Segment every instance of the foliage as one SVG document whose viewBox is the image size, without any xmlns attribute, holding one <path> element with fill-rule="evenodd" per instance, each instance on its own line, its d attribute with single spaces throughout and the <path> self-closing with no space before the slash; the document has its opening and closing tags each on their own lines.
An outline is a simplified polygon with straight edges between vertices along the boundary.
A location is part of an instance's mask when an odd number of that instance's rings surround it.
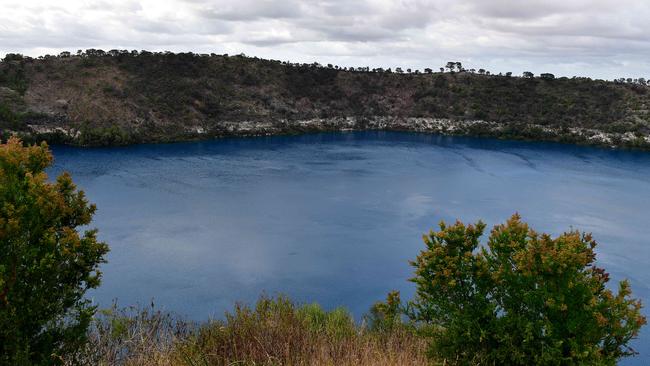
<svg viewBox="0 0 650 366">
<path fill-rule="evenodd" d="M 6 144 L 0 145 L 0 254 L 0 353 L 0 364 L 23 365 L 56 364 L 64 355 L 73 351 L 83 343 L 94 309 L 83 297 L 86 290 L 97 287 L 100 280 L 98 267 L 108 249 L 106 244 L 97 241 L 95 230 L 85 231 L 81 236 L 77 231 L 78 227 L 90 224 L 96 206 L 88 204 L 83 192 L 77 190 L 69 175 L 65 174 L 58 177 L 54 183 L 50 183 L 44 169 L 51 164 L 52 158 L 46 144 L 25 147 L 18 138 L 10 138 Z"/>
<path fill-rule="evenodd" d="M 119 308 L 115 302 L 110 308 L 98 311 L 89 329 L 89 342 L 64 360 L 66 365 L 111 365 L 134 364 L 159 364 L 149 361 L 160 355 L 173 353 L 179 344 L 186 341 L 195 335 L 194 324 L 171 314 L 156 309 L 153 303 L 148 307 L 141 307 L 133 306 L 125 308 Z"/>
<path fill-rule="evenodd" d="M 414 333 L 402 328 L 396 328 L 390 331 L 377 331 L 356 325 L 348 312 L 341 308 L 328 311 L 316 304 L 298 305 L 283 296 L 272 298 L 262 296 L 253 307 L 239 304 L 221 320 L 214 320 L 201 323 L 187 322 L 174 315 L 151 308 L 134 308 L 120 309 L 115 306 L 99 313 L 90 330 L 90 343 L 73 357 L 68 359 L 68 364 L 80 363 L 98 365 L 110 365 L 121 364 L 146 366 L 151 365 L 314 365 L 427 365 L 426 342 Z"/>
<path fill-rule="evenodd" d="M 388 294 L 385 302 L 378 302 L 373 305 L 365 319 L 368 323 L 371 329 L 379 331 L 389 331 L 395 328 L 403 325 L 402 320 L 402 315 L 404 311 L 402 307 L 400 295 L 399 291 L 393 291 Z"/>
<path fill-rule="evenodd" d="M 116 125 L 112 125 L 104 127 L 98 127 L 92 128 L 87 125 L 89 124 L 84 124 L 80 130 L 80 135 L 78 139 L 79 146 L 108 146 L 125 145 L 130 143 L 137 142 L 129 133 L 122 128 Z"/>
<path fill-rule="evenodd" d="M 646 107 L 650 102 L 646 78 L 637 78 L 637 83 L 613 82 L 583 78 L 556 78 L 548 72 L 537 77 L 528 71 L 520 78 L 511 73 L 490 76 L 486 70 L 466 70 L 460 62 L 448 62 L 447 69 L 453 72 L 434 72 L 428 67 L 424 73 L 402 73 L 364 67 L 348 68 L 315 64 L 297 64 L 244 56 L 115 50 L 106 51 L 92 49 L 72 55 L 48 56 L 37 59 L 12 56 L 0 63 L 0 86 L 16 91 L 19 96 L 27 91 L 44 98 L 23 98 L 28 110 L 50 112 L 50 124 L 84 131 L 77 139 L 81 145 L 119 144 L 192 138 L 198 126 L 205 132 L 204 137 L 229 134 L 223 121 L 272 123 L 278 133 L 293 133 L 297 124 L 288 122 L 319 118 L 355 117 L 442 118 L 458 121 L 483 120 L 502 124 L 507 134 L 498 129 L 485 130 L 483 134 L 507 138 L 564 140 L 573 138 L 569 132 L 554 137 L 547 133 L 530 134 L 525 129 L 532 124 L 557 130 L 564 127 L 614 132 L 642 131 L 647 137 L 650 131 Z M 56 100 L 69 100 L 71 95 L 78 96 L 63 110 Z M 24 117 L 22 124 L 43 124 L 43 119 L 35 123 Z M 16 102 L 11 101 L 10 110 L 19 111 Z M 585 139 L 582 143 L 596 143 Z"/>
<path fill-rule="evenodd" d="M 450 226 L 441 222 L 439 231 L 423 236 L 426 247 L 412 264 L 416 270 L 413 280 L 417 286 L 417 296 L 410 306 L 410 314 L 415 320 L 435 326 L 431 341 L 431 352 L 456 364 L 563 365 L 576 364 L 615 365 L 617 360 L 635 353 L 628 345 L 647 320 L 640 314 L 641 302 L 632 298 L 628 281 L 620 282 L 617 294 L 606 287 L 609 277 L 605 271 L 594 264 L 596 243 L 589 234 L 571 231 L 554 238 L 546 234 L 538 234 L 523 223 L 518 215 L 514 215 L 506 224 L 496 226 L 491 233 L 486 247 L 478 243 L 486 225 L 481 222 L 467 226 L 460 222 Z"/>
<path fill-rule="evenodd" d="M 20 95 L 24 95 L 28 87 L 27 75 L 25 71 L 25 63 L 22 58 L 16 58 L 19 56 L 8 54 L 2 62 L 2 67 L 0 67 L 0 86 L 6 85 L 12 89 L 17 91 Z"/>
<path fill-rule="evenodd" d="M 11 129 L 18 129 L 22 127 L 20 124 L 21 120 L 21 116 L 13 111 L 6 103 L 0 101 L 0 127 L 5 127 Z"/>
</svg>

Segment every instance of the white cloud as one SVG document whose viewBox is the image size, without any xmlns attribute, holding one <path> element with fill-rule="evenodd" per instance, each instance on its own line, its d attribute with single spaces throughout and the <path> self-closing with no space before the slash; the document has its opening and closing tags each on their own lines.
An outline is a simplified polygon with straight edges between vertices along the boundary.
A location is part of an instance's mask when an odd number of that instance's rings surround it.
<svg viewBox="0 0 650 366">
<path fill-rule="evenodd" d="M 582 75 L 606 78 L 650 76 L 650 2 L 633 0 L 360 0 L 287 0 L 281 1 L 259 0 L 59 0 L 55 2 L 30 0 L 0 0 L 0 53 L 17 52 L 33 55 L 88 48 L 116 48 L 249 54 L 268 58 L 306 62 L 332 63 L 347 66 L 437 68 L 449 60 L 458 60 L 471 67 L 485 67 L 493 72 L 514 71 L 554 72 L 559 75 Z"/>
</svg>

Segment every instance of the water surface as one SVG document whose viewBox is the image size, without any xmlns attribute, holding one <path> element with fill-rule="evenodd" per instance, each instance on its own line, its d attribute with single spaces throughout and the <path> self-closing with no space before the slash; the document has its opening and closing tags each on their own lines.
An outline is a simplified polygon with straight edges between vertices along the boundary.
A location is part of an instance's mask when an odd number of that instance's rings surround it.
<svg viewBox="0 0 650 366">
<path fill-rule="evenodd" d="M 197 319 L 219 317 L 237 301 L 253 302 L 261 293 L 284 293 L 301 302 L 316 301 L 329 308 L 343 305 L 358 317 L 391 289 L 401 290 L 406 298 L 412 294 L 410 261 L 423 247 L 421 235 L 442 220 L 484 221 L 490 226 L 504 221 L 516 211 L 537 230 L 558 234 L 572 227 L 593 233 L 598 242 L 599 263 L 610 271 L 614 280 L 630 278 L 634 293 L 650 306 L 650 153 L 618 151 L 553 144 L 517 142 L 403 133 L 361 132 L 239 139 L 101 149 L 54 147 L 55 163 L 51 175 L 67 170 L 98 208 L 94 224 L 111 247 L 101 288 L 91 293 L 95 301 L 106 307 L 116 298 L 121 305 L 156 303 L 161 307 Z M 646 331 L 636 345 L 643 355 L 625 364 L 650 363 L 650 332 Z"/>
</svg>

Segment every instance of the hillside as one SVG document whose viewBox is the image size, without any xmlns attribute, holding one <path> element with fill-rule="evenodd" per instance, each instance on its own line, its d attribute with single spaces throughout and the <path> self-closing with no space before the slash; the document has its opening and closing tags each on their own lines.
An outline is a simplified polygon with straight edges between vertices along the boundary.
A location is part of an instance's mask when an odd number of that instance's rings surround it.
<svg viewBox="0 0 650 366">
<path fill-rule="evenodd" d="M 577 78 L 540 78 L 488 75 L 468 72 L 402 73 L 366 69 L 348 70 L 318 65 L 296 65 L 283 62 L 238 56 L 88 50 L 78 55 L 47 56 L 36 59 L 10 54 L 0 63 L 0 130 L 3 136 L 17 132 L 24 137 L 89 146 L 184 140 L 221 136 L 293 133 L 350 129 L 386 129 L 566 142 L 623 147 L 650 148 L 650 88 L 646 85 Z"/>
</svg>

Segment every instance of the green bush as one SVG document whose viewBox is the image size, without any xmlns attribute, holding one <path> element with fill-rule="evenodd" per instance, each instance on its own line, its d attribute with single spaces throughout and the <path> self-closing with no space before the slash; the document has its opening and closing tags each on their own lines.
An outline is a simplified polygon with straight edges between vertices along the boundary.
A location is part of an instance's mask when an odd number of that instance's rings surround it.
<svg viewBox="0 0 650 366">
<path fill-rule="evenodd" d="M 0 102 L 0 127 L 5 128 L 13 129 L 18 130 L 21 126 L 21 116 L 13 111 L 6 103 Z"/>
<path fill-rule="evenodd" d="M 378 302 L 373 305 L 364 320 L 366 321 L 370 329 L 374 331 L 391 331 L 397 326 L 403 325 L 402 321 L 403 309 L 401 305 L 401 299 L 398 291 L 393 291 L 389 293 L 385 302 Z"/>
<path fill-rule="evenodd" d="M 467 226 L 460 222 L 450 226 L 440 223 L 440 230 L 424 236 L 426 247 L 412 264 L 416 270 L 413 280 L 417 288 L 416 298 L 409 305 L 409 316 L 432 329 L 430 348 L 432 353 L 452 364 L 563 365 L 615 365 L 620 358 L 636 354 L 628 345 L 647 321 L 640 313 L 641 302 L 632 298 L 628 281 L 620 282 L 617 294 L 606 287 L 609 277 L 604 270 L 595 266 L 595 243 L 589 234 L 572 231 L 553 238 L 547 234 L 539 234 L 532 230 L 515 215 L 506 224 L 495 226 L 485 247 L 478 243 L 486 226 L 481 222 Z"/>
<path fill-rule="evenodd" d="M 297 309 L 297 316 L 303 321 L 310 331 L 316 333 L 321 332 L 325 329 L 327 322 L 327 313 L 320 305 L 316 303 L 308 304 L 302 306 Z"/>
<path fill-rule="evenodd" d="M 50 183 L 44 170 L 53 161 L 47 145 L 24 147 L 19 139 L 11 138 L 0 148 L 0 365 L 47 365 L 60 363 L 84 343 L 87 328 L 95 309 L 84 297 L 86 290 L 98 286 L 100 278 L 98 267 L 108 249 L 106 244 L 96 241 L 96 230 L 90 230 L 80 235 L 76 228 L 90 224 L 96 206 L 88 204 L 83 192 L 77 190 L 69 175 L 65 174 L 58 177 L 55 183 Z"/>
<path fill-rule="evenodd" d="M 332 339 L 339 340 L 351 337 L 355 332 L 355 324 L 350 312 L 343 308 L 339 307 L 327 313 L 325 328 L 325 334 Z"/>
<path fill-rule="evenodd" d="M 111 125 L 107 127 L 103 127 L 93 128 L 88 125 L 90 124 L 84 124 L 80 130 L 81 133 L 78 140 L 78 143 L 83 146 L 107 146 L 124 145 L 135 142 L 132 135 L 130 134 L 124 129 L 116 125 Z"/>
</svg>

